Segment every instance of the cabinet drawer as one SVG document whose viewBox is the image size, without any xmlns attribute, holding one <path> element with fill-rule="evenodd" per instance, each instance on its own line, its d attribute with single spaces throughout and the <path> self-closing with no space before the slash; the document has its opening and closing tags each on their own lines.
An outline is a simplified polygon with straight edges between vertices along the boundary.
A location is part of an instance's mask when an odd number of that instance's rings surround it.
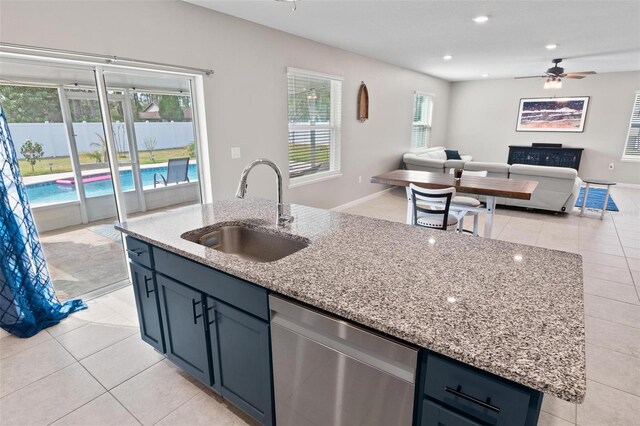
<svg viewBox="0 0 640 426">
<path fill-rule="evenodd" d="M 152 269 L 151 252 L 151 248 L 148 244 L 128 236 L 126 238 L 127 255 L 132 261 Z"/>
<path fill-rule="evenodd" d="M 420 426 L 479 426 L 481 425 L 463 416 L 449 410 L 431 401 L 424 398 Z"/>
<path fill-rule="evenodd" d="M 427 359 L 427 364 L 424 391 L 425 395 L 448 406 L 467 414 L 475 419 L 492 424 L 515 425 L 526 425 L 531 393 L 525 388 L 458 362 L 430 353 Z"/>
<path fill-rule="evenodd" d="M 157 271 L 167 276 L 171 277 L 220 300 L 265 320 L 269 321 L 268 296 L 267 290 L 256 285 L 211 268 L 153 246 L 153 254 Z"/>
</svg>

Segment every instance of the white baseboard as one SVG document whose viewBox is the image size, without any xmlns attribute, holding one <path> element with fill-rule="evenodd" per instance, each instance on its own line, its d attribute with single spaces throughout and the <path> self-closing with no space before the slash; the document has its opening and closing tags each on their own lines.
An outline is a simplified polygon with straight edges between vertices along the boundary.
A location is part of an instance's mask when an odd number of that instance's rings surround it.
<svg viewBox="0 0 640 426">
<path fill-rule="evenodd" d="M 329 210 L 336 211 L 342 211 L 346 209 L 376 198 L 393 189 L 395 187 L 391 187 L 386 189 L 352 201 L 335 207 Z"/>
<path fill-rule="evenodd" d="M 624 188 L 639 189 L 640 189 L 640 184 L 621 183 L 618 183 L 616 186 Z"/>
</svg>

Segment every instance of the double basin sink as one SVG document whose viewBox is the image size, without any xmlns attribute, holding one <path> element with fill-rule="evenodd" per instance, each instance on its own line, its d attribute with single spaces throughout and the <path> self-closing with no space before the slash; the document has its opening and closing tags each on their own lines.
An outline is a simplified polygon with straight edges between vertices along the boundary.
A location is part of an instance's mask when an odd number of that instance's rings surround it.
<svg viewBox="0 0 640 426">
<path fill-rule="evenodd" d="M 296 239 L 268 232 L 242 224 L 234 224 L 209 227 L 187 232 L 180 237 L 184 239 L 228 254 L 233 254 L 243 259 L 256 262 L 271 262 L 276 261 L 292 254 L 308 246 L 310 241 Z"/>
</svg>

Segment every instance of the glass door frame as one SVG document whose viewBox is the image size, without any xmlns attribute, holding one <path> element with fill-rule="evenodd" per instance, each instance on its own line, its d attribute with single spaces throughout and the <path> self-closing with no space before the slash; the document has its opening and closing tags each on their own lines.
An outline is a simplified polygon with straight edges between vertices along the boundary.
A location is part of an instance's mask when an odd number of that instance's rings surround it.
<svg viewBox="0 0 640 426">
<path fill-rule="evenodd" d="M 204 95 L 204 79 L 205 73 L 195 73 L 191 70 L 169 70 L 159 65 L 157 69 L 149 68 L 149 65 L 121 65 L 111 61 L 106 65 L 99 60 L 79 59 L 73 55 L 60 53 L 53 56 L 46 53 L 41 54 L 31 53 L 17 53 L 0 49 L 0 60 L 4 58 L 16 60 L 36 61 L 45 64 L 52 64 L 68 65 L 76 68 L 94 72 L 101 112 L 103 114 L 104 107 L 108 107 L 108 95 L 104 77 L 104 72 L 114 72 L 153 76 L 168 75 L 187 79 L 189 81 L 192 106 L 192 118 L 194 130 L 194 139 L 198 164 L 198 172 L 200 195 L 200 204 L 213 203 L 213 194 L 211 170 L 211 159 L 206 122 Z M 119 221 L 126 220 L 126 209 L 123 204 L 124 198 L 120 186 L 119 174 L 113 181 L 115 185 L 114 192 L 116 203 L 117 216 Z M 69 113 L 65 122 L 70 146 L 74 140 L 71 118 Z M 107 147 L 112 153 L 116 152 L 113 137 L 106 131 Z M 84 212 L 82 219 L 86 219 L 86 194 L 82 188 L 82 197 L 79 201 Z M 113 179 L 112 154 L 108 153 L 109 160 Z M 80 172 L 80 164 L 74 166 L 74 175 L 77 179 L 75 168 Z M 81 177 L 76 186 L 83 186 Z M 108 117 L 108 127 L 112 128 L 110 117 Z M 103 128 L 106 125 L 103 115 Z M 133 149 L 138 150 L 134 143 Z M 117 161 L 115 161 L 118 173 Z"/>
<path fill-rule="evenodd" d="M 111 102 L 122 102 L 122 107 L 124 115 L 124 124 L 126 128 L 126 134 L 129 151 L 130 163 L 132 169 L 134 188 L 140 211 L 146 211 L 146 207 L 143 189 L 142 181 L 140 177 L 140 164 L 138 158 L 137 142 L 133 122 L 133 116 L 129 96 L 129 89 L 123 89 L 117 88 L 118 91 L 122 90 L 122 94 L 107 93 L 107 105 Z M 99 93 L 96 85 L 88 90 L 95 90 L 95 94 L 91 93 L 78 93 L 64 92 L 63 95 L 66 102 L 76 99 L 94 101 L 98 102 L 100 109 L 100 116 L 103 126 L 103 130 L 107 144 L 107 154 L 110 147 L 108 141 L 106 129 L 104 125 L 104 119 L 102 114 L 103 108 L 99 98 Z M 73 130 L 72 118 L 69 111 L 69 121 L 71 124 L 73 141 L 75 149 L 75 134 Z M 86 195 L 84 189 L 82 191 L 83 200 L 86 204 Z M 76 182 L 82 182 L 82 177 L 76 175 Z M 75 153 L 74 160 L 79 160 L 78 153 Z M 79 163 L 78 167 L 81 175 L 82 167 Z M 108 134 L 113 136 L 113 131 Z M 84 210 L 86 211 L 86 205 L 84 205 Z M 117 157 L 117 147 L 116 149 L 116 159 Z M 107 161 L 111 169 L 111 164 Z"/>
</svg>

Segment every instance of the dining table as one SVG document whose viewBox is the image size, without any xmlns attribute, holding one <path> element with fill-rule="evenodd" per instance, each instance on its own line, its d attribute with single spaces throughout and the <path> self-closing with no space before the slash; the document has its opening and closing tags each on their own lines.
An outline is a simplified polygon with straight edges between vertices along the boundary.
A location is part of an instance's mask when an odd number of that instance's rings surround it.
<svg viewBox="0 0 640 426">
<path fill-rule="evenodd" d="M 456 180 L 453 174 L 435 173 L 423 171 L 398 169 L 378 175 L 372 177 L 370 181 L 374 183 L 408 187 L 412 183 L 417 186 L 429 189 L 440 189 L 452 187 L 456 189 L 456 193 L 483 195 L 486 197 L 485 206 L 480 209 L 485 215 L 483 236 L 491 238 L 493 219 L 497 197 L 530 200 L 533 193 L 538 184 L 536 181 L 511 179 L 495 177 L 467 176 L 463 173 L 460 179 Z M 412 200 L 407 196 L 407 223 L 412 224 Z"/>
</svg>

